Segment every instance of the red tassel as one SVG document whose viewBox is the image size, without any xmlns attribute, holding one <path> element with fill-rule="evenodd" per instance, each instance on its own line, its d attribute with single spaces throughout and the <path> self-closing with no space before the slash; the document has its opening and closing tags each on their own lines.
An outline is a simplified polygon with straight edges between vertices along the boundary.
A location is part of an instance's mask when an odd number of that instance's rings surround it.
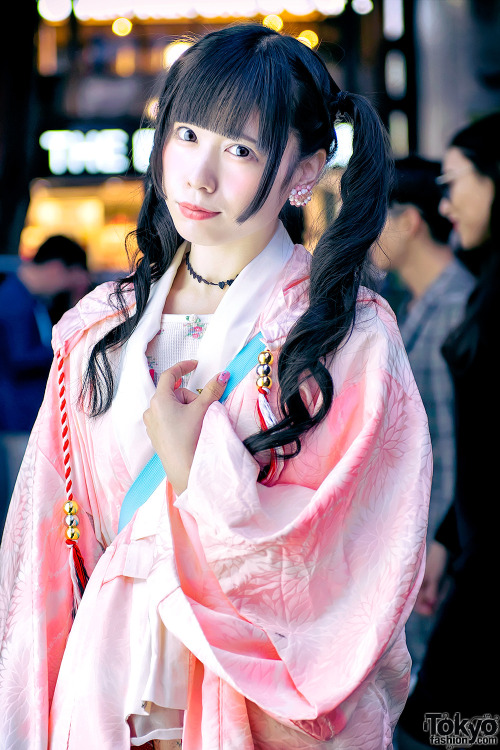
<svg viewBox="0 0 500 750">
<path fill-rule="evenodd" d="M 259 400 L 257 400 L 256 405 L 256 410 L 259 423 L 260 427 L 263 431 L 267 430 L 267 425 L 266 423 L 259 404 Z"/>
<path fill-rule="evenodd" d="M 75 540 L 65 540 L 69 547 L 69 558 L 70 574 L 73 586 L 73 618 L 74 618 L 87 584 L 89 577 L 87 573 L 81 553 Z"/>
</svg>

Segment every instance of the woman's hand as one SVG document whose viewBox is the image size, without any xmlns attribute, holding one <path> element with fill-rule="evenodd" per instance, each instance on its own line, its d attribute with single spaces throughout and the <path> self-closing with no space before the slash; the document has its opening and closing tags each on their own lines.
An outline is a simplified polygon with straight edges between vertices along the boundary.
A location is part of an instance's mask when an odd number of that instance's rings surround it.
<svg viewBox="0 0 500 750">
<path fill-rule="evenodd" d="M 221 398 L 229 378 L 229 374 L 226 370 L 210 380 L 199 395 L 184 388 L 178 388 L 181 377 L 193 371 L 197 363 L 195 359 L 180 362 L 163 372 L 159 379 L 157 389 L 143 418 L 149 438 L 161 461 L 176 495 L 180 495 L 186 488 L 193 459 L 204 417 L 210 405 Z"/>
<path fill-rule="evenodd" d="M 443 545 L 435 541 L 430 544 L 427 556 L 426 567 L 422 584 L 415 605 L 415 609 L 419 614 L 427 616 L 434 614 L 443 597 L 442 584 L 448 558 L 448 551 Z"/>
</svg>

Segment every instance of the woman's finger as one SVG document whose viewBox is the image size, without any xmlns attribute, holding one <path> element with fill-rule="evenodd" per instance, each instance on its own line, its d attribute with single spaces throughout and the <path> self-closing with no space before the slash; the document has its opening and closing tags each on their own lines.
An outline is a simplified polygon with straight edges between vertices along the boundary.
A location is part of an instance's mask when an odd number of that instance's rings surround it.
<svg viewBox="0 0 500 750">
<path fill-rule="evenodd" d="M 218 400 L 222 397 L 228 381 L 230 377 L 230 373 L 227 371 L 223 371 L 209 381 L 202 390 L 197 400 L 197 403 L 201 409 L 205 412 L 211 404 Z"/>
<path fill-rule="evenodd" d="M 175 391 L 175 395 L 179 402 L 184 404 L 188 404 L 194 401 L 198 398 L 198 394 L 193 392 L 188 389 L 184 388 L 180 388 Z"/>
<path fill-rule="evenodd" d="M 166 391 L 170 390 L 172 391 L 176 390 L 177 383 L 183 376 L 188 374 L 196 368 L 197 364 L 197 360 L 186 360 L 177 363 L 163 372 L 160 376 L 158 383 L 157 390 Z"/>
</svg>

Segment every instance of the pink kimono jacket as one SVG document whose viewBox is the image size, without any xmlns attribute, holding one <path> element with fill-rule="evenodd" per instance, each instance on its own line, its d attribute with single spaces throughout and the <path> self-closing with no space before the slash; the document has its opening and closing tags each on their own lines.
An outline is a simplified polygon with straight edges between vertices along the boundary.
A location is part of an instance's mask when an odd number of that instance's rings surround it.
<svg viewBox="0 0 500 750">
<path fill-rule="evenodd" d="M 146 313 L 129 342 L 113 357 L 119 382 L 112 407 L 105 415 L 92 421 L 75 407 L 89 350 L 118 320 L 107 300 L 111 286 L 99 287 L 64 317 L 54 331 L 54 350 L 62 354 L 66 381 L 73 493 L 80 506 L 80 547 L 91 577 L 72 628 L 72 586 L 64 537 L 64 475 L 57 369 L 54 365 L 11 504 L 0 556 L 0 745 L 4 750 L 127 749 L 153 738 L 182 738 L 184 750 L 302 750 L 316 748 L 379 750 L 392 747 L 392 732 L 408 693 L 410 668 L 403 627 L 415 601 L 423 571 L 431 454 L 426 418 L 392 311 L 382 299 L 365 289 L 360 291 L 355 329 L 330 364 L 335 390 L 333 406 L 320 427 L 304 436 L 299 456 L 283 464 L 270 484 L 257 483 L 260 464 L 243 448 L 242 439 L 257 430 L 255 372 L 250 372 L 223 404 L 212 404 L 206 415 L 186 491 L 176 498 L 165 479 L 118 536 L 118 517 L 124 494 L 153 452 L 141 418 L 154 390 L 147 368 L 144 348 L 157 331 L 164 300 L 183 256 L 181 246 L 171 268 L 154 287 Z M 269 246 L 243 272 L 224 297 L 200 345 L 199 365 L 190 388 L 199 387 L 224 366 L 256 330 L 276 356 L 291 326 L 307 305 L 309 254 L 279 229 Z M 317 409 L 318 393 L 305 383 L 302 395 L 311 410 Z M 276 414 L 276 386 L 272 386 L 271 405 Z"/>
</svg>

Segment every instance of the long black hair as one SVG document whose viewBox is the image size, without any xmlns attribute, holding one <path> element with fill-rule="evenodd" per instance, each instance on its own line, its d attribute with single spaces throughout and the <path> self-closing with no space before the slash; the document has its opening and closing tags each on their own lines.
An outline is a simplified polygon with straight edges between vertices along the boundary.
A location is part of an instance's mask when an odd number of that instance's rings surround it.
<svg viewBox="0 0 500 750">
<path fill-rule="evenodd" d="M 353 153 L 341 181 L 341 209 L 337 218 L 320 239 L 313 253 L 308 310 L 296 321 L 281 350 L 278 366 L 282 419 L 275 427 L 249 437 L 244 443 L 252 454 L 274 447 L 288 445 L 287 458 L 300 451 L 300 436 L 323 420 L 333 402 L 333 383 L 324 359 L 334 354 L 353 327 L 358 289 L 369 250 L 378 237 L 385 222 L 390 164 L 386 133 L 372 105 L 361 96 L 340 91 L 319 55 L 292 37 L 283 35 L 256 24 L 241 24 L 207 34 L 190 47 L 168 70 L 159 100 L 154 141 L 145 183 L 145 196 L 135 233 L 138 249 L 133 275 L 118 281 L 112 301 L 122 314 L 122 321 L 92 348 L 80 398 L 92 417 L 103 413 L 111 406 L 115 376 L 107 354 L 127 341 L 143 314 L 153 282 L 159 279 L 169 266 L 181 241 L 166 206 L 162 183 L 162 153 L 174 122 L 190 123 L 238 140 L 250 116 L 259 112 L 258 148 L 268 155 L 257 193 L 239 218 L 242 223 L 262 207 L 274 183 L 289 136 L 294 133 L 298 144 L 297 160 L 286 181 L 299 161 L 322 149 L 332 158 L 337 148 L 335 120 L 349 120 L 353 126 Z M 298 390 L 302 382 L 309 377 L 315 380 L 322 394 L 321 408 L 310 416 Z M 133 288 L 137 307 L 133 315 L 128 314 L 125 292 Z M 288 206 L 280 215 L 286 227 L 294 228 L 293 212 Z"/>
<path fill-rule="evenodd" d="M 493 180 L 494 194 L 490 212 L 489 237 L 477 248 L 457 251 L 458 258 L 478 277 L 478 282 L 467 303 L 464 319 L 456 329 L 450 333 L 443 345 L 443 353 L 451 369 L 457 374 L 466 370 L 474 360 L 481 336 L 496 336 L 498 295 L 500 291 L 500 112 L 496 112 L 474 122 L 456 133 L 449 142 L 449 148 L 458 148 L 471 163 L 479 174 Z M 495 326 L 495 333 L 491 332 L 491 326 Z"/>
</svg>

